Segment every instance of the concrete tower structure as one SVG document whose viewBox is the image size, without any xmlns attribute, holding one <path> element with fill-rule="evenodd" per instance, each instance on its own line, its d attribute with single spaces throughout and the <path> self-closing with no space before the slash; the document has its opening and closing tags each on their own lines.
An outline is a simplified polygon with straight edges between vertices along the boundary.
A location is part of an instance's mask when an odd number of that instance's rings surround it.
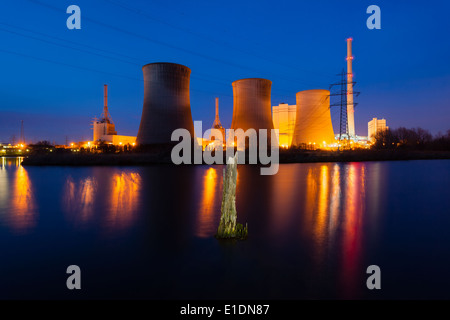
<svg viewBox="0 0 450 320">
<path fill-rule="evenodd" d="M 348 129 L 348 133 L 350 138 L 356 138 L 355 129 L 354 114 L 353 91 L 353 82 L 352 63 L 353 59 L 352 52 L 352 38 L 348 38 L 347 41 L 347 59 L 346 57 L 347 63 L 347 113 Z"/>
<path fill-rule="evenodd" d="M 301 146 L 306 147 L 309 145 L 314 145 L 315 147 L 322 148 L 335 142 L 331 118 L 330 107 L 330 91 L 319 89 L 314 90 L 309 90 L 298 92 L 296 95 L 296 100 L 297 108 L 295 126 L 292 142 L 292 146 Z"/>
<path fill-rule="evenodd" d="M 171 138 L 172 132 L 177 129 L 182 128 L 187 129 L 190 133 L 192 138 L 194 138 L 194 129 L 191 112 L 189 87 L 191 70 L 187 67 L 179 64 L 171 63 L 151 63 L 143 66 L 144 84 L 144 98 L 142 115 L 136 143 L 142 145 L 172 143 Z"/>
<path fill-rule="evenodd" d="M 243 79 L 232 82 L 234 103 L 233 104 L 233 115 L 231 129 L 235 130 L 240 128 L 245 131 L 251 128 L 255 129 L 257 133 L 259 129 L 268 129 L 268 137 L 270 134 L 270 130 L 274 129 L 272 120 L 271 109 L 271 86 L 272 82 L 269 80 L 257 78 L 251 78 L 249 79 Z"/>
</svg>

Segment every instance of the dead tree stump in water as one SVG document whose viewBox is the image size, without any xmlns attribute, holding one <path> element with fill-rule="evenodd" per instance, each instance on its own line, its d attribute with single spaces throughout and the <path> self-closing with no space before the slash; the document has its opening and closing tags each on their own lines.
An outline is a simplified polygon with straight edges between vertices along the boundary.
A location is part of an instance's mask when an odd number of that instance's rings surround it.
<svg viewBox="0 0 450 320">
<path fill-rule="evenodd" d="M 237 161 L 236 156 L 228 158 L 226 167 L 223 171 L 223 197 L 221 207 L 221 218 L 216 237 L 221 239 L 234 238 L 245 239 L 248 234 L 248 230 L 247 223 L 245 227 L 236 222 L 237 218 L 235 199 L 236 193 L 237 171 Z"/>
</svg>

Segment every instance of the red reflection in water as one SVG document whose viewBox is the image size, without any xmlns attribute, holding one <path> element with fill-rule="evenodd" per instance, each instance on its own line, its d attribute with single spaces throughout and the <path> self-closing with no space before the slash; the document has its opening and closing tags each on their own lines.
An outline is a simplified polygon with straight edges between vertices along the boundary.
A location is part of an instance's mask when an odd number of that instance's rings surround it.
<svg viewBox="0 0 450 320">
<path fill-rule="evenodd" d="M 339 289 L 344 297 L 354 297 L 361 286 L 361 273 L 363 269 L 361 265 L 362 247 L 362 222 L 365 203 L 365 165 L 360 163 L 351 163 L 343 165 L 335 164 L 311 165 L 306 175 L 306 185 L 304 207 L 304 220 L 305 230 L 311 238 L 313 246 L 312 250 L 313 254 L 312 258 L 319 274 L 326 264 L 323 262 L 332 263 L 327 254 L 335 250 L 341 250 L 339 270 Z"/>
<path fill-rule="evenodd" d="M 363 164 L 357 163 L 351 163 L 348 167 L 348 171 L 345 180 L 345 189 L 346 195 L 344 200 L 343 209 L 344 218 L 343 225 L 344 232 L 343 237 L 343 249 L 342 270 L 341 277 L 343 294 L 344 298 L 350 298 L 356 295 L 358 289 L 361 285 L 359 275 L 362 271 L 361 267 L 362 229 L 362 215 L 364 210 L 365 188 L 365 168 Z"/>
</svg>

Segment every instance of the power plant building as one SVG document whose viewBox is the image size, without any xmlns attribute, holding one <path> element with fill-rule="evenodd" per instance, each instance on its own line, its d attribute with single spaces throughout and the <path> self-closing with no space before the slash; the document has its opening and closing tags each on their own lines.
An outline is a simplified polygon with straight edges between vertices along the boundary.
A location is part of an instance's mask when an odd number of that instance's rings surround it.
<svg viewBox="0 0 450 320">
<path fill-rule="evenodd" d="M 278 135 L 278 141 L 280 147 L 287 148 L 291 146 L 294 132 L 296 117 L 296 113 L 297 105 L 289 105 L 285 103 L 282 103 L 277 106 L 272 106 L 272 117 L 274 128 L 279 130 Z"/>
<path fill-rule="evenodd" d="M 104 103 L 103 112 L 99 120 L 94 120 L 93 125 L 93 141 L 102 140 L 102 137 L 108 135 L 117 135 L 117 132 L 115 130 L 115 126 L 108 111 L 108 95 L 107 86 L 105 83 L 104 88 Z"/>
<path fill-rule="evenodd" d="M 231 129 L 242 129 L 246 131 L 249 129 L 255 129 L 258 135 L 260 129 L 267 129 L 268 136 L 270 141 L 270 137 L 271 129 L 274 129 L 271 111 L 271 86 L 272 82 L 270 80 L 257 78 L 252 78 L 248 79 L 243 79 L 232 82 L 234 100 L 233 105 L 233 113 Z"/>
<path fill-rule="evenodd" d="M 321 89 L 314 90 L 309 90 L 298 92 L 296 95 L 296 104 L 297 108 L 295 126 L 292 142 L 292 146 L 308 147 L 308 145 L 313 145 L 317 148 L 323 148 L 335 143 L 330 110 L 330 91 Z"/>
<path fill-rule="evenodd" d="M 368 123 L 368 136 L 369 140 L 373 140 L 375 135 L 377 134 L 377 132 L 383 131 L 389 129 L 388 125 L 387 127 L 386 124 L 386 120 L 384 119 L 380 119 L 374 118 L 369 122 Z"/>
<path fill-rule="evenodd" d="M 104 86 L 104 103 L 103 112 L 100 118 L 93 121 L 93 141 L 94 143 L 102 141 L 116 145 L 134 144 L 137 137 L 129 136 L 125 136 L 117 135 L 114 124 L 108 110 L 108 89 L 106 83 Z"/>
<path fill-rule="evenodd" d="M 194 129 L 191 112 L 189 87 L 191 70 L 187 67 L 179 64 L 171 63 L 151 63 L 143 66 L 144 86 L 144 98 L 142 115 L 136 143 L 141 145 L 175 143 L 171 139 L 172 132 L 177 129 L 183 128 L 189 131 L 194 140 Z"/>
</svg>

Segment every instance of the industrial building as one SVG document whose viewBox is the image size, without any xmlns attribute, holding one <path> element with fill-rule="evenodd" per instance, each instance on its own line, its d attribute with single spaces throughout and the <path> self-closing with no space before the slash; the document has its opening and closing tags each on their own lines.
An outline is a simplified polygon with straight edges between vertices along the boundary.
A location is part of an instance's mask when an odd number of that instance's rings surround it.
<svg viewBox="0 0 450 320">
<path fill-rule="evenodd" d="M 297 108 L 296 113 L 296 118 L 292 142 L 293 146 L 303 147 L 314 146 L 314 148 L 325 148 L 335 143 L 330 110 L 330 91 L 321 89 L 300 91 L 296 95 L 296 104 Z"/>
<path fill-rule="evenodd" d="M 386 119 L 381 119 L 373 118 L 372 120 L 368 122 L 368 136 L 369 140 L 373 141 L 374 140 L 374 136 L 378 133 L 377 132 L 383 131 L 389 129 L 388 125 L 387 127 L 386 124 Z"/>
<path fill-rule="evenodd" d="M 289 105 L 285 103 L 281 103 L 277 106 L 272 106 L 272 117 L 274 128 L 279 130 L 278 133 L 278 142 L 280 147 L 287 148 L 291 146 L 295 127 L 297 105 Z"/>
<path fill-rule="evenodd" d="M 107 86 L 105 83 L 104 88 L 104 103 L 103 112 L 99 120 L 95 119 L 93 122 L 93 142 L 97 141 L 102 140 L 103 137 L 109 135 L 117 135 L 117 132 L 115 130 L 115 126 L 112 120 L 108 111 L 108 95 Z"/>
<path fill-rule="evenodd" d="M 99 120 L 94 119 L 93 124 L 93 145 L 101 141 L 116 145 L 125 145 L 129 144 L 132 145 L 135 143 L 136 137 L 131 136 L 127 136 L 117 135 L 113 121 L 108 110 L 108 87 L 105 83 L 104 88 L 104 103 L 103 112 Z"/>
<path fill-rule="evenodd" d="M 179 64 L 171 63 L 150 63 L 142 67 L 144 79 L 144 98 L 142 115 L 136 142 L 140 145 L 161 144 L 173 143 L 171 139 L 172 132 L 177 129 L 183 128 L 189 131 L 192 137 L 194 137 L 194 127 L 191 112 L 189 87 L 191 70 L 187 67 Z"/>
<path fill-rule="evenodd" d="M 271 111 L 271 86 L 272 82 L 270 80 L 258 78 L 251 78 L 249 79 L 243 79 L 232 82 L 233 92 L 233 114 L 231 128 L 235 130 L 240 129 L 246 131 L 251 128 L 255 129 L 258 135 L 260 129 L 267 129 L 267 135 L 270 144 L 270 139 L 271 129 L 274 129 Z"/>
</svg>

